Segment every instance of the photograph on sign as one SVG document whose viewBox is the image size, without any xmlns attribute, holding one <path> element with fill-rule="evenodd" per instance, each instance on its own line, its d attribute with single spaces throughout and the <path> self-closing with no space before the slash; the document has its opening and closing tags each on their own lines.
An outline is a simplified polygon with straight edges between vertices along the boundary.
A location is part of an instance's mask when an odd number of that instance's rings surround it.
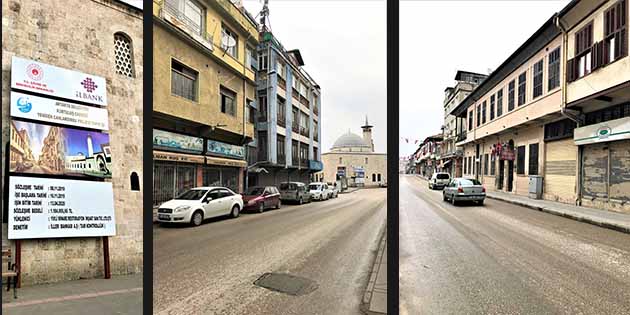
<svg viewBox="0 0 630 315">
<path fill-rule="evenodd" d="M 12 117 L 28 119 L 92 129 L 105 130 L 109 130 L 108 119 L 108 114 L 106 109 L 98 107 L 82 105 L 68 102 L 55 100 L 47 98 L 11 91 L 11 101 L 10 114 Z"/>
<path fill-rule="evenodd" d="M 153 142 L 154 148 L 162 148 L 162 149 L 179 151 L 195 153 L 201 153 L 203 150 L 203 139 L 198 137 L 194 137 L 170 132 L 161 130 L 153 129 Z"/>
<path fill-rule="evenodd" d="M 12 60 L 11 81 L 11 88 L 48 95 L 55 96 L 61 98 L 84 102 L 99 105 L 107 105 L 107 101 L 106 80 L 102 77 L 58 67 L 28 59 L 13 56 Z"/>
<path fill-rule="evenodd" d="M 207 152 L 210 154 L 214 154 L 227 157 L 243 159 L 245 155 L 243 146 L 238 146 L 212 140 L 207 140 Z"/>
<path fill-rule="evenodd" d="M 85 237 L 112 236 L 116 234 L 113 200 L 112 184 L 108 182 L 99 182 L 12 176 L 9 180 L 9 200 L 8 239 L 24 239 L 70 237 Z"/>
<path fill-rule="evenodd" d="M 88 178 L 111 178 L 111 154 L 109 142 L 109 135 L 105 133 L 81 130 L 20 121 L 11 120 L 10 161 L 10 171 L 15 173 L 32 174 L 64 175 L 69 176 L 82 176 Z"/>
</svg>

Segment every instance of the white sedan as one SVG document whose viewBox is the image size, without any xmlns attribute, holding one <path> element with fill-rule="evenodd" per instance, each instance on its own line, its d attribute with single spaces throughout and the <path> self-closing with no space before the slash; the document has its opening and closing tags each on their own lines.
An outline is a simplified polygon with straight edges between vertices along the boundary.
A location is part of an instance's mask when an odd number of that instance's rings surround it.
<svg viewBox="0 0 630 315">
<path fill-rule="evenodd" d="M 187 191 L 175 198 L 161 205 L 158 209 L 158 222 L 165 223 L 189 223 L 195 226 L 199 226 L 206 219 L 219 216 L 230 215 L 234 218 L 238 217 L 243 207 L 243 201 L 242 196 L 225 187 L 198 187 Z"/>
</svg>

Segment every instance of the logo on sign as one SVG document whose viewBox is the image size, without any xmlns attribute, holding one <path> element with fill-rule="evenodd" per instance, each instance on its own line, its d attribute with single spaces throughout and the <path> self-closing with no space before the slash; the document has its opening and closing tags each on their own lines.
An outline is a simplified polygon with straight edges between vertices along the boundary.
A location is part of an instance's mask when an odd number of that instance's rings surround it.
<svg viewBox="0 0 630 315">
<path fill-rule="evenodd" d="M 91 78 L 85 78 L 81 83 L 81 84 L 87 91 L 87 92 L 91 93 L 98 87 L 95 83 Z"/>
<path fill-rule="evenodd" d="M 28 77 L 32 79 L 32 80 L 39 81 L 42 79 L 43 75 L 43 70 L 39 65 L 35 64 L 30 64 L 27 68 L 27 73 Z"/>
<path fill-rule="evenodd" d="M 599 139 L 603 139 L 608 138 L 611 132 L 611 128 L 607 126 L 602 126 L 604 127 L 600 127 L 597 131 L 597 136 Z"/>
<path fill-rule="evenodd" d="M 32 108 L 32 104 L 27 97 L 19 97 L 16 104 L 19 110 L 24 113 L 28 113 L 30 112 Z"/>
</svg>

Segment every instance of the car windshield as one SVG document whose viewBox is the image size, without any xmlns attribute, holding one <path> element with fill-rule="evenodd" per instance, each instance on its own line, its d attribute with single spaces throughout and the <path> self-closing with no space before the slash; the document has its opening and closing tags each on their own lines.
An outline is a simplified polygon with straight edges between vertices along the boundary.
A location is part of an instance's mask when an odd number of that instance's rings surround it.
<svg viewBox="0 0 630 315">
<path fill-rule="evenodd" d="M 280 190 L 296 190 L 297 186 L 296 184 L 286 183 L 281 183 L 280 186 Z"/>
<path fill-rule="evenodd" d="M 208 190 L 199 189 L 195 189 L 193 190 L 189 190 L 180 195 L 175 198 L 177 200 L 198 200 L 202 198 L 206 193 Z"/>
<path fill-rule="evenodd" d="M 449 179 L 449 175 L 444 173 L 440 173 L 436 175 L 437 179 Z"/>
<path fill-rule="evenodd" d="M 248 195 L 262 195 L 264 191 L 264 187 L 250 187 L 246 192 L 245 194 Z"/>
<path fill-rule="evenodd" d="M 460 179 L 459 181 L 460 185 L 465 187 L 468 186 L 481 185 L 481 184 L 478 180 L 474 179 Z"/>
<path fill-rule="evenodd" d="M 309 186 L 309 190 L 321 190 L 322 185 L 316 184 L 310 184 Z"/>
</svg>

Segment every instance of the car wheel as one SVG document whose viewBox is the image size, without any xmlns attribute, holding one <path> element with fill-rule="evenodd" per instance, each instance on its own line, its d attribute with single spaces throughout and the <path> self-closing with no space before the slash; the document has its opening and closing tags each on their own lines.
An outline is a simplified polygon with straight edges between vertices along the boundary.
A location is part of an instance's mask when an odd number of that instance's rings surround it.
<svg viewBox="0 0 630 315">
<path fill-rule="evenodd" d="M 232 218 L 236 218 L 239 217 L 240 213 L 240 209 L 238 205 L 234 205 L 231 212 L 231 216 Z"/>
<path fill-rule="evenodd" d="M 479 202 L 478 200 L 478 205 L 481 206 L 483 206 L 484 202 L 484 200 L 480 200 Z"/>
<path fill-rule="evenodd" d="M 259 213 L 263 213 L 265 209 L 264 205 L 265 204 L 261 202 L 259 205 L 258 210 Z"/>
<path fill-rule="evenodd" d="M 191 225 L 196 226 L 198 226 L 202 224 L 203 220 L 203 215 L 202 211 L 198 210 L 194 212 L 191 219 Z"/>
<path fill-rule="evenodd" d="M 303 204 L 303 201 L 301 197 L 300 197 L 298 201 L 298 204 L 301 205 Z"/>
<path fill-rule="evenodd" d="M 276 206 L 276 209 L 280 209 L 281 207 L 281 202 L 279 199 L 278 202 Z"/>
</svg>

